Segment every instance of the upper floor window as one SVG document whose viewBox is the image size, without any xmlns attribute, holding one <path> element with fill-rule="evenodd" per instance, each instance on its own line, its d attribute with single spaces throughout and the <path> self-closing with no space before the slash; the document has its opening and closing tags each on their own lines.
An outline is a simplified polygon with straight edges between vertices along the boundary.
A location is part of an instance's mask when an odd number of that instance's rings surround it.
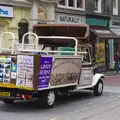
<svg viewBox="0 0 120 120">
<path fill-rule="evenodd" d="M 95 12 L 101 13 L 101 0 L 94 0 Z"/>
<path fill-rule="evenodd" d="M 71 7 L 75 7 L 75 3 L 74 0 L 69 0 L 68 2 L 68 6 Z"/>
<path fill-rule="evenodd" d="M 65 6 L 66 4 L 65 0 L 60 0 L 59 3 L 59 5 L 61 5 Z"/>
<path fill-rule="evenodd" d="M 59 6 L 62 6 L 63 7 L 76 9 L 85 10 L 85 0 L 60 0 L 59 2 Z"/>
<path fill-rule="evenodd" d="M 85 8 L 85 0 L 77 0 L 77 8 Z"/>
<path fill-rule="evenodd" d="M 112 1 L 113 3 L 113 15 L 118 15 L 118 0 L 114 0 Z"/>
</svg>

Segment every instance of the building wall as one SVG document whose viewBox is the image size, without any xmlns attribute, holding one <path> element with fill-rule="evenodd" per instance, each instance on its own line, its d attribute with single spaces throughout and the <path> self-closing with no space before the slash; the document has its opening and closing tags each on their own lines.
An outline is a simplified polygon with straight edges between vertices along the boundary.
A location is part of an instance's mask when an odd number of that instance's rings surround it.
<svg viewBox="0 0 120 120">
<path fill-rule="evenodd" d="M 15 33 L 16 39 L 18 39 L 18 28 L 19 30 L 18 23 L 21 22 L 23 20 L 27 21 L 29 24 L 29 19 L 30 9 L 28 8 L 14 7 L 14 17 L 11 21 L 9 25 L 9 26 L 8 30 L 11 31 L 13 31 L 14 35 Z"/>
<path fill-rule="evenodd" d="M 30 12 L 30 22 L 29 31 L 32 31 L 33 30 L 33 26 L 36 24 L 49 23 L 54 23 L 55 21 L 55 11 L 56 3 L 52 2 L 44 2 L 36 1 L 32 3 L 34 4 L 33 5 Z M 43 11 L 40 13 L 38 13 L 38 9 L 39 10 Z"/>
<path fill-rule="evenodd" d="M 58 24 L 85 24 L 86 23 L 86 19 L 85 14 L 86 16 L 86 11 L 82 10 L 82 11 L 79 9 L 74 8 L 76 7 L 71 8 L 67 6 L 63 6 L 57 5 L 57 8 L 55 10 L 55 23 Z"/>
<path fill-rule="evenodd" d="M 48 23 L 54 23 L 55 21 L 55 13 L 56 1 L 46 1 L 42 2 L 38 0 L 33 0 L 35 1 L 28 0 L 28 2 L 22 2 L 18 1 L 12 2 L 14 1 L 9 0 L 10 4 L 9 5 L 13 7 L 13 17 L 9 18 L 9 17 L 4 18 L 0 16 L 0 34 L 7 31 L 12 32 L 15 34 L 16 41 L 17 40 L 19 39 L 19 35 L 18 34 L 20 29 L 19 28 L 19 22 L 25 22 L 29 24 L 29 30 L 27 31 L 33 31 L 33 27 L 35 24 Z M 6 47 L 11 48 L 12 37 L 11 39 L 10 35 L 5 35 L 3 36 L 4 42 L 3 46 Z M 0 3 L 2 3 L 2 5 L 8 5 L 8 0 L 1 0 Z M 43 10 L 42 11 L 42 12 L 39 11 Z"/>
<path fill-rule="evenodd" d="M 112 14 L 112 8 L 111 10 L 112 6 L 112 0 L 101 0 L 101 13 L 95 12 L 94 0 L 86 0 L 86 12 L 87 14 L 91 14 L 96 15 L 96 14 L 100 16 L 111 16 Z"/>
<path fill-rule="evenodd" d="M 13 32 L 15 36 L 16 40 L 18 40 L 18 32 L 19 28 L 18 24 L 21 20 L 25 20 L 25 21 L 29 22 L 29 17 L 30 9 L 28 8 L 17 7 L 13 7 L 14 17 L 15 18 L 0 18 L 0 22 L 3 27 L 2 32 L 8 32 L 6 31 L 11 32 Z M 5 41 L 3 45 L 5 47 L 11 48 L 12 37 L 9 35 L 7 34 L 3 36 L 4 41 Z"/>
</svg>

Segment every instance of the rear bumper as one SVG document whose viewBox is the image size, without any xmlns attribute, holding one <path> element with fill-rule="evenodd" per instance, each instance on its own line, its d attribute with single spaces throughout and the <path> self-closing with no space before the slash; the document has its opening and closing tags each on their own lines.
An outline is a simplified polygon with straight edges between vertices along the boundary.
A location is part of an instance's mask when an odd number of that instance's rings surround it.
<svg viewBox="0 0 120 120">
<path fill-rule="evenodd" d="M 20 97 L 0 97 L 0 101 L 7 100 L 25 100 L 20 98 Z"/>
<path fill-rule="evenodd" d="M 0 92 L 9 92 L 10 93 L 10 96 L 7 97 L 4 97 L 4 96 L 0 96 L 0 101 L 3 101 L 3 100 L 26 100 L 29 99 L 30 97 L 28 97 L 28 96 L 31 96 L 31 99 L 34 92 L 33 91 L 21 90 L 21 89 L 13 89 L 12 88 L 10 89 L 10 88 L 0 88 Z M 27 97 L 26 97 L 27 96 Z"/>
</svg>

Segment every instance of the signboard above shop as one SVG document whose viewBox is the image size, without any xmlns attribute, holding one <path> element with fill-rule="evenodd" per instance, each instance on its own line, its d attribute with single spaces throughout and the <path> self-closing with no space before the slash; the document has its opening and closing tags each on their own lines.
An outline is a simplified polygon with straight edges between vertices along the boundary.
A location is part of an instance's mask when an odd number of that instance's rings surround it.
<svg viewBox="0 0 120 120">
<path fill-rule="evenodd" d="M 118 21 L 112 21 L 112 25 L 115 26 L 120 26 L 120 22 Z"/>
<path fill-rule="evenodd" d="M 6 17 L 10 18 L 14 17 L 13 12 L 13 7 L 5 6 L 0 6 L 0 17 Z"/>
<path fill-rule="evenodd" d="M 120 21 L 118 20 L 112 20 L 111 18 L 110 23 L 110 27 L 111 27 L 115 28 L 113 27 L 117 28 L 115 27 L 120 28 Z"/>
<path fill-rule="evenodd" d="M 66 14 L 56 13 L 56 23 L 61 24 L 85 24 L 85 16 L 77 15 Z"/>
</svg>

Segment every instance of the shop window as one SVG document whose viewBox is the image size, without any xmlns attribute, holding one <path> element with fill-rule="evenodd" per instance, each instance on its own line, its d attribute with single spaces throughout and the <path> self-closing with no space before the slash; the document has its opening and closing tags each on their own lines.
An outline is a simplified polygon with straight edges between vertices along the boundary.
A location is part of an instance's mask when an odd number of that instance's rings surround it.
<svg viewBox="0 0 120 120">
<path fill-rule="evenodd" d="M 113 6 L 113 15 L 118 15 L 118 0 L 112 0 Z"/>
<path fill-rule="evenodd" d="M 90 49 L 89 50 L 88 48 L 84 51 L 88 53 L 84 55 L 83 59 L 83 63 L 91 63 L 91 59 L 89 58 L 91 58 L 90 53 Z"/>
<path fill-rule="evenodd" d="M 95 6 L 95 10 L 98 11 L 98 0 L 95 0 L 95 4 L 94 2 Z"/>
<path fill-rule="evenodd" d="M 60 0 L 59 3 L 59 7 L 63 6 L 61 7 L 63 7 L 76 9 L 85 10 L 85 0 Z"/>
<path fill-rule="evenodd" d="M 102 3 L 101 5 L 101 0 L 94 0 L 95 12 L 97 12 L 101 13 L 101 7 Z"/>
<path fill-rule="evenodd" d="M 18 24 L 19 28 L 19 34 L 18 32 L 19 36 L 19 43 L 22 43 L 22 38 L 24 34 L 28 32 L 28 23 L 21 23 L 21 22 Z M 25 43 L 28 44 L 29 42 L 28 38 L 26 37 L 25 39 Z"/>
<path fill-rule="evenodd" d="M 105 45 L 105 41 L 101 41 L 101 42 L 96 43 L 96 55 L 95 53 L 96 57 L 96 64 L 99 66 L 104 66 L 106 63 L 106 54 Z"/>
</svg>

